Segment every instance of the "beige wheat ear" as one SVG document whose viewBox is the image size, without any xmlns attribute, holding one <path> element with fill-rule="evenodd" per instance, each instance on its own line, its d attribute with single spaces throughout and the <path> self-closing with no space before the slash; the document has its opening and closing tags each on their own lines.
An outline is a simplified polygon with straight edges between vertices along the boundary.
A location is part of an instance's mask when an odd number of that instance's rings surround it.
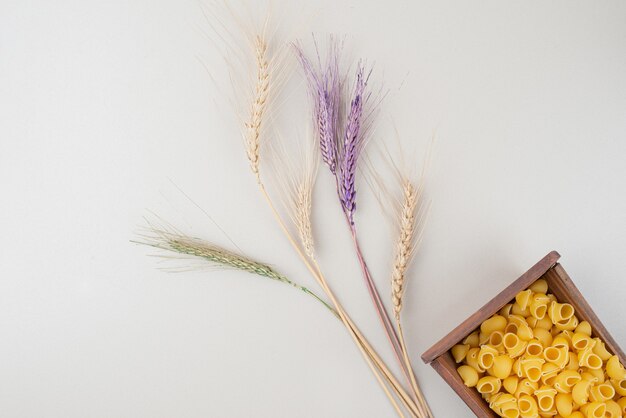
<svg viewBox="0 0 626 418">
<path fill-rule="evenodd" d="M 402 306 L 405 284 L 405 275 L 415 250 L 418 239 L 418 233 L 421 229 L 420 220 L 418 217 L 419 204 L 421 200 L 421 187 L 417 187 L 410 182 L 407 178 L 402 183 L 403 198 L 398 223 L 399 234 L 396 246 L 396 250 L 392 272 L 392 297 L 394 313 L 397 320 L 399 320 Z"/>
<path fill-rule="evenodd" d="M 257 179 L 260 183 L 259 164 L 259 155 L 261 130 L 269 94 L 270 84 L 269 66 L 267 56 L 267 44 L 262 36 L 257 35 L 254 42 L 257 71 L 256 83 L 251 108 L 249 120 L 245 124 L 245 136 L 246 150 L 251 168 Z"/>
</svg>

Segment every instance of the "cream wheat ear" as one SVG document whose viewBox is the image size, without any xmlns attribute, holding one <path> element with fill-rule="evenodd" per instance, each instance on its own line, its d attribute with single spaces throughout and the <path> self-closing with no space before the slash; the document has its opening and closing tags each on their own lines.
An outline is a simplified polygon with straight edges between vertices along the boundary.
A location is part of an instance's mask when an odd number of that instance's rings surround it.
<svg viewBox="0 0 626 418">
<path fill-rule="evenodd" d="M 293 56 L 301 65 L 305 76 L 312 113 L 292 122 L 296 125 L 306 125 L 308 119 L 316 131 L 305 138 L 305 143 L 295 155 L 288 144 L 297 139 L 278 134 L 283 127 L 274 116 L 282 112 L 275 97 L 286 86 L 287 72 L 285 43 L 276 42 L 275 32 L 268 36 L 269 19 L 257 30 L 250 30 L 237 18 L 232 26 L 219 22 L 211 27 L 229 32 L 231 27 L 238 27 L 244 34 L 248 49 L 242 49 L 233 42 L 225 42 L 226 50 L 236 48 L 232 55 L 240 57 L 242 50 L 250 67 L 241 66 L 234 70 L 248 74 L 250 88 L 242 88 L 233 81 L 233 90 L 243 96 L 244 104 L 237 110 L 247 158 L 256 183 L 276 222 L 295 253 L 319 288 L 319 293 L 293 281 L 268 264 L 260 262 L 249 256 L 167 229 L 152 228 L 142 242 L 156 248 L 264 277 L 292 286 L 311 296 L 339 319 L 389 401 L 391 407 L 399 417 L 428 418 L 433 417 L 416 379 L 400 322 L 409 264 L 415 252 L 422 221 L 421 212 L 423 183 L 416 185 L 406 177 L 401 184 L 403 196 L 398 221 L 399 238 L 393 256 L 391 318 L 365 259 L 357 234 L 357 193 L 359 189 L 359 168 L 362 154 L 373 132 L 371 128 L 381 101 L 373 97 L 371 91 L 371 69 L 363 60 L 351 68 L 357 69 L 351 78 L 342 65 L 343 44 L 334 37 L 329 38 L 326 54 L 320 53 L 321 47 L 315 40 L 316 58 L 310 59 L 300 42 L 293 43 Z M 339 198 L 336 207 L 346 220 L 348 236 L 354 244 L 355 260 L 361 268 L 364 281 L 400 372 L 399 379 L 351 318 L 331 286 L 332 280 L 356 281 L 357 277 L 342 277 L 323 270 L 317 255 L 320 242 L 314 239 L 315 224 L 312 214 L 316 200 L 314 192 L 321 159 L 329 169 L 332 179 L 331 186 Z M 281 208 L 276 205 L 266 183 L 266 174 L 277 180 Z M 331 370 L 333 374 L 342 375 L 342 370 Z M 232 10 L 225 1 L 226 8 L 232 16 Z M 225 39 L 218 33 L 215 38 Z"/>
</svg>

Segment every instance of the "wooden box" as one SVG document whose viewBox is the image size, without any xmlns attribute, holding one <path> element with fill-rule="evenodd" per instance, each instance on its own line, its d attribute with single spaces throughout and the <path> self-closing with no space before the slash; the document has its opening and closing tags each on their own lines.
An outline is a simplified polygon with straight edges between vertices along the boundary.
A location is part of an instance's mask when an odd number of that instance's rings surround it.
<svg viewBox="0 0 626 418">
<path fill-rule="evenodd" d="M 479 327 L 481 323 L 499 311 L 503 306 L 512 301 L 517 293 L 527 288 L 538 279 L 542 278 L 546 280 L 549 287 L 549 291 L 555 295 L 559 302 L 566 302 L 572 305 L 575 309 L 576 314 L 581 321 L 588 321 L 591 325 L 594 333 L 593 337 L 598 337 L 604 341 L 608 350 L 619 357 L 622 363 L 626 365 L 626 356 L 601 322 L 563 268 L 558 262 L 560 255 L 554 250 L 546 256 L 489 302 L 423 354 L 422 359 L 425 363 L 430 364 L 464 401 L 477 417 L 499 417 L 496 413 L 492 411 L 475 388 L 466 387 L 456 370 L 458 366 L 451 355 L 450 349 Z"/>
</svg>

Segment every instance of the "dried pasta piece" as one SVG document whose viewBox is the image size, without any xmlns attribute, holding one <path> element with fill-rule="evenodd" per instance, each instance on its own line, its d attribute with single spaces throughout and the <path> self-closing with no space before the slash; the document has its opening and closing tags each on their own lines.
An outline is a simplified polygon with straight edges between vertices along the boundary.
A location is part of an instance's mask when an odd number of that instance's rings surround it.
<svg viewBox="0 0 626 418">
<path fill-rule="evenodd" d="M 462 362 L 465 358 L 470 348 L 470 344 L 460 344 L 452 347 L 451 352 L 454 359 L 456 363 L 458 363 Z"/>
<path fill-rule="evenodd" d="M 592 386 L 589 391 L 590 395 L 589 397 L 591 401 L 596 402 L 605 402 L 612 399 L 615 395 L 616 392 L 613 386 L 609 383 L 603 383 L 598 385 Z"/>
<path fill-rule="evenodd" d="M 555 398 L 555 402 L 557 410 L 560 415 L 564 417 L 569 417 L 572 413 L 574 409 L 574 403 L 571 394 L 567 393 L 558 393 Z"/>
<path fill-rule="evenodd" d="M 616 355 L 613 355 L 607 362 L 606 367 L 606 371 L 608 376 L 612 379 L 621 380 L 626 378 L 626 371 Z"/>
<path fill-rule="evenodd" d="M 486 376 L 479 379 L 477 383 L 476 388 L 480 394 L 495 394 L 500 390 L 501 386 L 501 380 L 495 377 L 491 376 Z"/>
<path fill-rule="evenodd" d="M 467 387 L 473 387 L 477 385 L 479 379 L 479 375 L 477 370 L 470 366 L 466 365 L 461 365 L 457 370 L 462 379 L 464 383 Z"/>
</svg>

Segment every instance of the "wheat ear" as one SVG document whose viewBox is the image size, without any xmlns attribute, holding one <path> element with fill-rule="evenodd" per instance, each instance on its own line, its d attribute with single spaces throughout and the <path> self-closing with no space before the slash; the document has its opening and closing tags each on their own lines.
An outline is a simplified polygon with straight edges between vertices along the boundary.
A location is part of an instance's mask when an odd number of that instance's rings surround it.
<svg viewBox="0 0 626 418">
<path fill-rule="evenodd" d="M 152 247 L 185 255 L 201 258 L 217 265 L 236 269 L 274 280 L 289 285 L 302 291 L 315 299 L 329 309 L 333 315 L 339 318 L 338 314 L 333 307 L 312 291 L 305 287 L 300 285 L 281 274 L 268 265 L 257 261 L 244 255 L 236 253 L 200 239 L 189 237 L 179 233 L 156 228 L 152 227 L 149 234 L 142 235 L 143 241 L 134 241 L 137 243 L 148 245 Z"/>
<path fill-rule="evenodd" d="M 267 44 L 261 35 L 257 35 L 254 42 L 257 71 L 256 83 L 254 92 L 249 121 L 245 122 L 245 134 L 246 150 L 251 168 L 258 181 L 260 181 L 259 167 L 260 141 L 261 132 L 270 86 L 269 66 L 267 56 Z"/>
</svg>

